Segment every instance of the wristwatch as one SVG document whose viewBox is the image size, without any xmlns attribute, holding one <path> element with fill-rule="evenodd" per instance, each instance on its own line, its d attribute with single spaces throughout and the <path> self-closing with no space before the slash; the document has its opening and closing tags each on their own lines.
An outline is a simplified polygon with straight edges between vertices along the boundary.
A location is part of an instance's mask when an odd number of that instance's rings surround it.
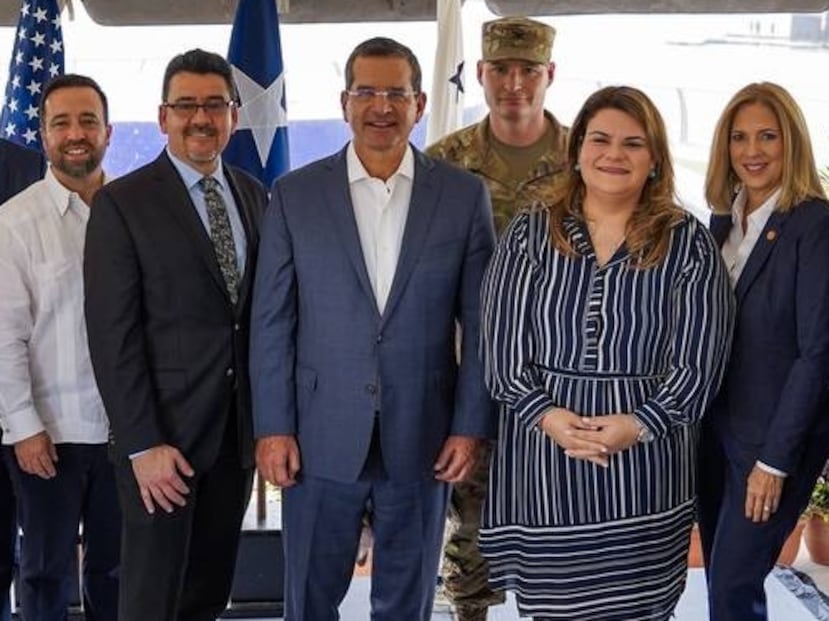
<svg viewBox="0 0 829 621">
<path fill-rule="evenodd" d="M 637 437 L 637 442 L 642 443 L 646 443 L 650 442 L 654 440 L 654 436 L 653 432 L 640 421 L 637 418 L 637 423 L 639 426 L 639 431 Z"/>
</svg>

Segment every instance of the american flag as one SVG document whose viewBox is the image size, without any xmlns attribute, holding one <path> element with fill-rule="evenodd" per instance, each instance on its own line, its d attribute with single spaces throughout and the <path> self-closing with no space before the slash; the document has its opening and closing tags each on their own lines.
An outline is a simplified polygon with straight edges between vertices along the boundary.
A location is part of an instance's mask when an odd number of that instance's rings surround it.
<svg viewBox="0 0 829 621">
<path fill-rule="evenodd" d="M 15 40 L 9 65 L 8 78 L 0 112 L 0 136 L 30 148 L 41 149 L 39 133 L 39 114 L 38 109 L 43 86 L 51 78 L 64 72 L 64 54 L 59 6 L 56 0 L 23 0 Z"/>
</svg>

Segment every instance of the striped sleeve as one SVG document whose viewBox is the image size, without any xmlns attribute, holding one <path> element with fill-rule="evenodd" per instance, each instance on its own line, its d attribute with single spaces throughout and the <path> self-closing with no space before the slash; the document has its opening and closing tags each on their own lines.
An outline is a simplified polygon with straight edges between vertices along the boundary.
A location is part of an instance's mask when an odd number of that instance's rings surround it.
<svg viewBox="0 0 829 621">
<path fill-rule="evenodd" d="M 527 427 L 534 427 L 545 412 L 555 406 L 532 365 L 534 345 L 532 340 L 531 315 L 533 292 L 533 276 L 537 257 L 547 243 L 547 224 L 542 212 L 518 214 L 503 234 L 485 274 L 482 289 L 481 355 L 483 360 L 487 385 L 493 398 L 509 407 Z"/>
<path fill-rule="evenodd" d="M 672 340 L 669 369 L 664 380 L 654 394 L 632 413 L 636 418 L 658 437 L 664 436 L 672 426 L 689 424 L 699 420 L 719 387 L 723 377 L 731 342 L 735 305 L 727 274 L 717 247 L 707 230 L 695 220 L 689 219 L 675 231 L 675 243 L 687 246 L 672 254 L 677 259 L 683 261 L 673 292 L 673 305 Z"/>
</svg>

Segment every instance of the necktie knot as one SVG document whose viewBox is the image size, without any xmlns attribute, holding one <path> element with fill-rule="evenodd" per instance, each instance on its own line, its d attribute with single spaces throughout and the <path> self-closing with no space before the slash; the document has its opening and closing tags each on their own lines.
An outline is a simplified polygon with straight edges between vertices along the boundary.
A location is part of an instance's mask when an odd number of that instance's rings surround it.
<svg viewBox="0 0 829 621">
<path fill-rule="evenodd" d="M 206 193 L 210 192 L 217 191 L 219 186 L 218 181 L 214 177 L 210 176 L 206 176 L 199 180 L 199 185 L 203 192 Z"/>
</svg>

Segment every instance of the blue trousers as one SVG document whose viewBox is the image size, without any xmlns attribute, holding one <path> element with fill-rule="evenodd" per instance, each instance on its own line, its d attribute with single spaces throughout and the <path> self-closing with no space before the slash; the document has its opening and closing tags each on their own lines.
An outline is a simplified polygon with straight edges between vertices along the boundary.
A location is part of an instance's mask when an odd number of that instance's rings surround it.
<svg viewBox="0 0 829 621">
<path fill-rule="evenodd" d="M 744 517 L 747 478 L 756 460 L 756 449 L 740 445 L 735 439 L 720 433 L 710 424 L 704 424 L 699 463 L 698 507 L 700 532 L 707 580 L 710 621 L 768 621 L 764 580 L 773 567 L 783 545 L 807 503 L 814 483 L 825 461 L 829 439 L 825 434 L 815 434 L 804 443 L 800 465 L 786 477 L 778 509 L 767 522 L 755 523 Z"/>
<path fill-rule="evenodd" d="M 5 460 L 17 498 L 19 519 L 23 534 L 20 558 L 20 575 L 18 599 L 21 604 L 23 621 L 65 621 L 70 594 L 71 572 L 77 571 L 77 542 L 80 523 L 83 531 L 82 597 L 86 621 L 116 621 L 121 519 L 112 467 L 107 458 L 107 445 L 57 444 L 56 477 L 47 480 L 24 472 L 18 467 L 13 447 L 3 447 Z"/>
<path fill-rule="evenodd" d="M 343 483 L 305 475 L 295 486 L 283 490 L 283 540 L 286 563 L 285 578 L 285 621 L 335 621 L 339 619 L 338 607 L 344 598 L 352 577 L 364 512 L 370 506 L 374 540 L 371 594 L 371 621 L 428 621 L 431 617 L 446 510 L 450 486 L 429 476 L 409 482 L 399 483 L 388 479 L 382 466 L 378 443 L 373 442 L 373 451 L 358 482 Z"/>
</svg>

